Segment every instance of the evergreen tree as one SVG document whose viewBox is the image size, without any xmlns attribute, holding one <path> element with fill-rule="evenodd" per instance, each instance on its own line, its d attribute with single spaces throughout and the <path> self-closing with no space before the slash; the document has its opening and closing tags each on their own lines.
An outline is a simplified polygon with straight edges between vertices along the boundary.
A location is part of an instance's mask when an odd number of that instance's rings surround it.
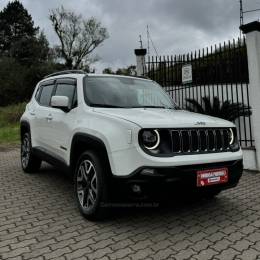
<svg viewBox="0 0 260 260">
<path fill-rule="evenodd" d="M 39 28 L 34 26 L 34 23 L 31 16 L 19 1 L 15 0 L 14 2 L 9 2 L 5 8 L 0 12 L 0 106 L 4 106 L 10 104 L 29 100 L 31 96 L 36 83 L 46 75 L 58 70 L 64 69 L 63 64 L 55 64 L 51 55 L 48 41 L 43 32 L 39 32 Z"/>
<path fill-rule="evenodd" d="M 43 32 L 36 36 L 38 37 L 24 38 L 23 38 L 13 43 L 13 44 L 10 50 L 10 56 L 16 60 L 24 65 L 31 66 L 29 65 L 34 65 L 37 63 L 42 63 L 48 60 L 49 52 L 49 44 Z"/>
<path fill-rule="evenodd" d="M 5 8 L 0 12 L 0 53 L 10 57 L 10 50 L 12 49 L 13 45 L 22 40 L 27 39 L 34 38 L 38 32 L 39 28 L 38 27 L 34 27 L 34 23 L 31 16 L 28 12 L 18 0 L 12 1 L 14 2 L 9 2 Z"/>
</svg>

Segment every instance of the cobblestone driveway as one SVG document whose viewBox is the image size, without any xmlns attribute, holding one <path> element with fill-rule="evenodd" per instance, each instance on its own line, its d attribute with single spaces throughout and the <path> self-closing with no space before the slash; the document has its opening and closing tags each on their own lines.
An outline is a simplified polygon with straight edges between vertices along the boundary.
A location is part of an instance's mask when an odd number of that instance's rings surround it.
<svg viewBox="0 0 260 260">
<path fill-rule="evenodd" d="M 238 187 L 220 194 L 218 198 L 211 201 L 202 201 L 175 204 L 169 208 L 131 209 L 123 209 L 115 212 L 114 217 L 98 223 L 89 222 L 81 217 L 74 203 L 72 192 L 72 184 L 70 179 L 49 167 L 34 175 L 27 175 L 22 173 L 20 166 L 18 149 L 0 153 L 0 259 L 117 259 L 121 258 L 130 259 L 260 259 L 260 174 L 245 173 Z"/>
</svg>

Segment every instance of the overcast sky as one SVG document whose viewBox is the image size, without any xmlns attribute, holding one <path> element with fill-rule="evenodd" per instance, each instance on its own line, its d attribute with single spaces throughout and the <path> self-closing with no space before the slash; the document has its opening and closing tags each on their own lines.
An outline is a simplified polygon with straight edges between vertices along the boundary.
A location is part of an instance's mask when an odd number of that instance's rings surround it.
<svg viewBox="0 0 260 260">
<path fill-rule="evenodd" d="M 102 59 L 94 65 L 100 71 L 105 67 L 110 67 L 115 68 L 135 64 L 134 48 L 139 47 L 139 34 L 142 34 L 144 46 L 147 44 L 146 33 L 146 25 L 149 25 L 152 39 L 160 55 L 168 55 L 181 54 L 227 40 L 239 37 L 239 0 L 126 0 L 37 0 L 20 0 L 32 16 L 36 25 L 43 29 L 51 45 L 58 43 L 58 40 L 51 26 L 48 16 L 49 10 L 63 5 L 67 9 L 73 10 L 87 18 L 91 16 L 97 17 L 102 23 L 108 29 L 110 36 L 96 52 Z M 260 8 L 260 0 L 243 0 L 244 4 L 244 10 Z M 244 23 L 248 22 L 259 19 L 260 12 L 245 14 Z M 0 0 L 0 8 L 2 9 L 8 2 L 8 0 Z M 150 54 L 154 54 L 152 48 Z"/>
</svg>

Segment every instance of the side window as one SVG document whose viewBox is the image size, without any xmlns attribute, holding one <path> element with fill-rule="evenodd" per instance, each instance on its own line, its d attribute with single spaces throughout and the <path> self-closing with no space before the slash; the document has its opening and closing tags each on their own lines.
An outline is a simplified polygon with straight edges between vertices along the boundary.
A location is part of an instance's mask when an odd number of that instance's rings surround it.
<svg viewBox="0 0 260 260">
<path fill-rule="evenodd" d="M 57 86 L 55 95 L 58 96 L 67 96 L 69 99 L 69 107 L 72 108 L 76 106 L 74 106 L 75 104 L 74 95 L 75 89 L 75 85 L 70 84 L 58 83 Z"/>
<path fill-rule="evenodd" d="M 40 104 L 45 106 L 49 106 L 54 86 L 55 85 L 46 85 L 48 86 L 43 86 L 41 87 L 42 89 L 41 93 L 39 97 L 39 99 L 38 99 Z"/>
<path fill-rule="evenodd" d="M 75 90 L 72 103 L 72 107 L 70 108 L 74 108 L 78 106 L 77 90 L 77 89 L 75 86 Z"/>
<path fill-rule="evenodd" d="M 39 86 L 37 90 L 35 96 L 35 98 L 39 103 L 39 99 L 41 90 L 41 86 Z"/>
</svg>

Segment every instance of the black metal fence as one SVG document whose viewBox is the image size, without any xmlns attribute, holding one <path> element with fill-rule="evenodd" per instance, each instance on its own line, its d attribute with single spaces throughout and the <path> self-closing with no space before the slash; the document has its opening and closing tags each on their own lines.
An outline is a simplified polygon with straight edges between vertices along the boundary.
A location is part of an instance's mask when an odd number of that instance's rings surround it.
<svg viewBox="0 0 260 260">
<path fill-rule="evenodd" d="M 181 108 L 185 109 L 189 106 L 188 98 L 196 101 L 203 106 L 203 97 L 207 97 L 212 101 L 216 96 L 222 105 L 226 100 L 235 107 L 242 109 L 238 104 L 243 104 L 241 116 L 234 121 L 238 128 L 239 139 L 242 147 L 253 147 L 254 143 L 251 125 L 251 116 L 245 115 L 249 113 L 250 102 L 249 91 L 249 83 L 247 55 L 245 39 L 238 39 L 237 41 L 233 40 L 223 44 L 212 46 L 208 48 L 182 55 L 153 57 L 149 56 L 146 65 L 146 73 L 148 77 L 156 81 L 163 86 L 173 99 Z M 183 84 L 182 73 L 183 65 L 189 65 L 192 69 L 192 81 L 187 84 Z"/>
</svg>

